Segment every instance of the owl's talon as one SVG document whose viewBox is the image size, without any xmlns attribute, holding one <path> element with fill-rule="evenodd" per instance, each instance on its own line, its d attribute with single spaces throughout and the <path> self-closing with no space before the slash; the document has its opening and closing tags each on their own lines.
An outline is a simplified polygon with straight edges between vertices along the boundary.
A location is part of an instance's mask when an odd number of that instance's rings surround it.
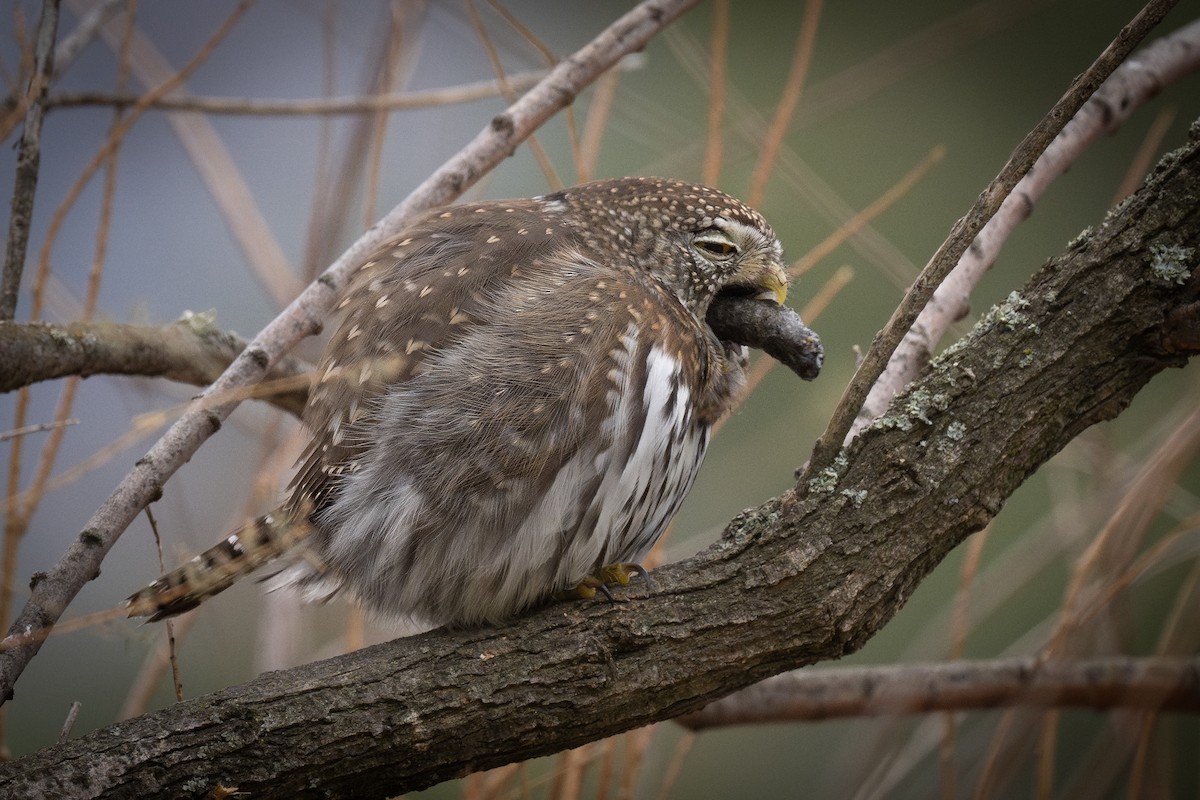
<svg viewBox="0 0 1200 800">
<path fill-rule="evenodd" d="M 646 569 L 637 563 L 627 562 L 607 565 L 598 569 L 595 574 L 586 576 L 571 592 L 577 597 L 584 599 L 594 599 L 599 592 L 611 603 L 628 602 L 628 598 L 619 598 L 609 589 L 609 585 L 628 586 L 632 575 L 638 575 L 652 593 L 657 588 Z"/>
<path fill-rule="evenodd" d="M 572 590 L 577 597 L 584 599 L 594 599 L 598 593 L 602 594 L 609 602 L 624 602 L 624 600 L 616 598 L 602 579 L 594 575 L 588 575 Z"/>
<path fill-rule="evenodd" d="M 648 590 L 655 591 L 656 587 L 647 570 L 638 563 L 627 562 L 606 565 L 598 570 L 595 577 L 604 584 L 615 584 L 623 587 L 629 585 L 633 574 L 639 576 L 646 585 Z"/>
</svg>

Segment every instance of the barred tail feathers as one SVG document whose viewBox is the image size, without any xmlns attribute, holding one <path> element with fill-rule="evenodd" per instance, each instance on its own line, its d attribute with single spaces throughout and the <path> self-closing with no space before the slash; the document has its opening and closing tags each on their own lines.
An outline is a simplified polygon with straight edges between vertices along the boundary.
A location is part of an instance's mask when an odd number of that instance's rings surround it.
<svg viewBox="0 0 1200 800">
<path fill-rule="evenodd" d="M 298 543 L 308 537 L 312 530 L 307 513 L 280 508 L 259 518 L 230 535 L 220 542 L 127 598 L 126 603 L 130 617 L 148 617 L 151 622 L 178 615 L 197 607 L 201 602 L 219 593 L 263 565 L 290 550 Z"/>
</svg>

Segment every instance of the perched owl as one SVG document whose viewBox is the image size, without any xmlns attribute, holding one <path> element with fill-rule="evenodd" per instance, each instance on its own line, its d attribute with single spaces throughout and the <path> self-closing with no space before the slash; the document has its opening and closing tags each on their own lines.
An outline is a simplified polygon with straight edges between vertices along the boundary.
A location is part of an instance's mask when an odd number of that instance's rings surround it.
<svg viewBox="0 0 1200 800">
<path fill-rule="evenodd" d="M 157 619 L 186 611 L 276 556 L 287 555 L 280 577 L 319 598 L 349 591 L 370 609 L 431 623 L 466 626 L 503 621 L 561 591 L 624 578 L 662 534 L 695 480 L 713 424 L 731 408 L 744 382 L 747 348 L 717 335 L 706 320 L 713 301 L 783 303 L 787 283 L 781 246 L 763 216 L 734 198 L 700 185 L 658 178 L 627 178 L 592 182 L 537 198 L 461 205 L 427 211 L 359 268 L 338 308 L 344 316 L 326 349 L 304 416 L 312 435 L 284 504 L 130 598 L 130 613 Z M 820 367 L 820 343 L 804 328 L 810 375 Z"/>
</svg>

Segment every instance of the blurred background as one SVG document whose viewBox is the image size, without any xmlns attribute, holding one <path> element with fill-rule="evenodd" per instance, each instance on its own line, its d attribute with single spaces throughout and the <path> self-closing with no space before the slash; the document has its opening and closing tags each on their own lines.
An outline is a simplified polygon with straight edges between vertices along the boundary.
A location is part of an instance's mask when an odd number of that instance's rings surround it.
<svg viewBox="0 0 1200 800">
<path fill-rule="evenodd" d="M 252 336 L 362 231 L 473 137 L 508 102 L 488 85 L 464 102 L 446 90 L 491 83 L 496 61 L 518 89 L 632 7 L 616 2 L 260 0 L 249 5 L 205 58 L 200 52 L 240 4 L 141 1 L 130 28 L 122 14 L 63 71 L 45 120 L 33 232 L 17 318 L 28 321 L 36 289 L 44 320 L 63 323 L 81 318 L 92 280 L 95 319 L 166 324 L 188 311 L 213 311 L 218 327 Z M 1060 0 L 901 3 L 862 0 L 823 7 L 802 92 L 761 198 L 752 176 L 791 70 L 807 4 L 786 2 L 703 3 L 550 123 L 485 179 L 468 197 L 533 196 L 582 179 L 639 174 L 706 180 L 758 204 L 796 260 L 923 163 L 928 169 L 866 227 L 805 271 L 788 298 L 798 310 L 820 295 L 807 320 L 825 340 L 826 369 L 812 385 L 775 369 L 722 429 L 666 546 L 665 559 L 682 559 L 713 541 L 731 516 L 789 488 L 854 368 L 856 347 L 866 348 L 918 271 L 1022 138 L 1141 5 Z M 1071 580 L 1115 588 L 1071 647 L 1074 655 L 1197 653 L 1200 625 L 1197 434 L 1183 422 L 1198 404 L 1193 368 L 1160 375 L 1119 419 L 1088 431 L 1017 491 L 991 528 L 954 552 L 923 584 L 896 619 L 857 655 L 811 669 L 1035 654 L 1056 635 Z M 1046 786 L 1051 796 L 1198 796 L 1200 724 L 1179 714 L 992 712 L 962 714 L 777 724 L 688 734 L 671 722 L 493 776 L 501 796 L 562 796 L 579 782 L 581 797 L 918 797 L 974 794 L 987 764 L 990 796 L 1027 796 Z M 55 564 L 94 511 L 196 390 L 159 380 L 100 376 L 80 383 L 63 440 L 17 553 L 11 607 L 20 610 L 31 574 Z M 4 716 L 4 747 L 14 756 L 54 743 L 73 700 L 81 703 L 75 735 L 174 700 L 170 673 L 147 665 L 163 637 L 163 627 L 116 620 L 51 637 L 20 681 Z M 311 607 L 243 581 L 177 625 L 180 673 L 186 698 L 397 634 L 345 606 Z M 946 345 L 1105 212 L 1158 155 L 1180 145 L 1200 109 L 1200 80 L 1192 76 L 1164 91 L 1114 135 L 1099 142 L 1055 185 L 1011 239 L 973 300 L 973 313 Z M 301 443 L 293 417 L 248 401 L 169 483 L 153 509 L 171 566 L 277 502 Z M 114 168 L 97 171 L 72 202 L 72 190 L 115 124 L 113 103 L 78 104 L 66 95 L 141 94 L 200 57 L 179 93 L 226 100 L 236 114 L 146 110 L 122 138 Z M 63 619 L 109 609 L 160 573 L 154 537 L 144 515 L 122 537 Z M 0 13 L 0 67 L 9 96 L 23 85 L 40 3 L 10 0 Z M 360 114 L 264 114 L 253 102 L 308 103 L 379 93 L 410 95 L 421 107 Z M 0 445 L 9 493 L 31 487 L 47 433 Z M 717 145 L 709 139 L 710 63 L 726 47 L 727 75 Z M 32 386 L 23 425 L 54 420 L 65 382 Z M 478 778 L 432 788 L 420 797 L 494 796 Z M 1181 2 L 1152 39 L 1195 19 L 1200 1 Z M 0 188 L 13 187 L 17 125 L 0 157 Z M 96 3 L 66 0 L 59 32 L 62 39 Z M 1101 534 L 1124 544 L 1081 566 L 1081 556 Z M 16 393 L 0 395 L 0 430 L 16 427 Z M 99 273 L 93 270 L 100 235 L 107 247 Z M 316 359 L 321 343 L 310 341 L 297 354 Z"/>
</svg>

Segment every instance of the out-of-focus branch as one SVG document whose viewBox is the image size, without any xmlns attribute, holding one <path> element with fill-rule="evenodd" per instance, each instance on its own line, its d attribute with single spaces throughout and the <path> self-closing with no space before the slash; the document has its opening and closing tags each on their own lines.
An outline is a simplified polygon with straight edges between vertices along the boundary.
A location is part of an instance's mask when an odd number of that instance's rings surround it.
<svg viewBox="0 0 1200 800">
<path fill-rule="evenodd" d="M 1144 657 L 1116 657 L 1063 661 L 1045 661 L 1029 658 L 799 671 L 775 676 L 675 720 L 693 730 L 736 725 L 846 717 L 955 711 L 1012 706 L 1158 709 L 1191 712 L 1200 711 L 1200 658 Z"/>
<path fill-rule="evenodd" d="M 261 100 L 257 99 L 192 96 L 164 96 L 149 104 L 147 108 L 173 111 L 187 111 L 231 115 L 276 116 L 312 116 L 356 114 L 408 110 L 476 101 L 500 95 L 502 90 L 499 80 L 486 80 L 449 87 L 390 94 L 292 100 Z M 95 92 L 59 92 L 47 98 L 46 109 L 60 109 L 97 106 L 127 107 L 139 102 L 139 95 Z M 507 77 L 507 84 L 516 91 L 526 91 L 547 75 L 545 69 L 514 74 Z"/>
<path fill-rule="evenodd" d="M 25 97 L 26 106 L 23 131 L 18 151 L 4 263 L 0 276 L 0 320 L 10 320 L 14 318 L 27 249 L 40 161 L 40 137 L 45 107 L 45 100 L 54 68 L 54 43 L 58 24 L 60 0 L 44 0 L 35 44 L 34 69 Z"/>
</svg>

